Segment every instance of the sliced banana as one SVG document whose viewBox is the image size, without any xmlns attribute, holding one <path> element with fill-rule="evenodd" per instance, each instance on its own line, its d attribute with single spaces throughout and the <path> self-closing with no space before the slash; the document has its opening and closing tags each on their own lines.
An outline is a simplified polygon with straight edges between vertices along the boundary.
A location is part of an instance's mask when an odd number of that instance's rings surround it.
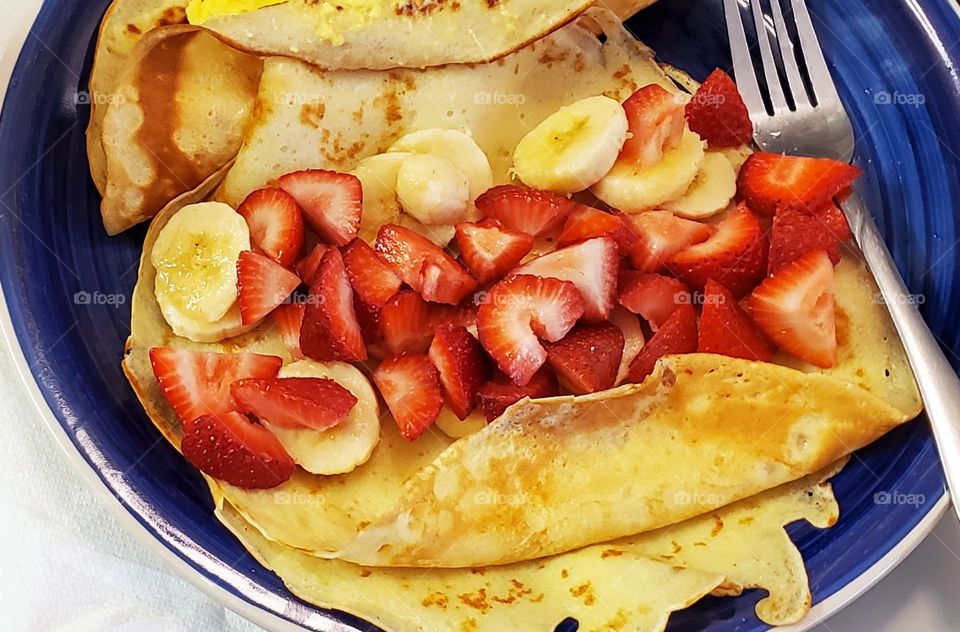
<svg viewBox="0 0 960 632">
<path fill-rule="evenodd" d="M 410 133 L 400 138 L 389 148 L 388 152 L 408 152 L 426 154 L 442 157 L 452 162 L 467 175 L 470 184 L 469 188 L 471 201 L 493 186 L 493 173 L 487 156 L 470 135 L 459 130 L 438 128 L 431 128 Z"/>
<path fill-rule="evenodd" d="M 696 177 L 705 156 L 705 144 L 696 133 L 686 128 L 678 146 L 665 151 L 660 161 L 646 167 L 638 167 L 634 164 L 623 161 L 617 162 L 609 172 L 590 189 L 604 203 L 625 212 L 643 212 L 683 196 Z"/>
<path fill-rule="evenodd" d="M 400 225 L 415 231 L 424 236 L 442 248 L 446 247 L 453 239 L 455 235 L 455 228 L 451 225 L 426 225 L 421 222 L 407 213 L 403 213 L 398 223 Z"/>
<path fill-rule="evenodd" d="M 399 169 L 403 162 L 413 154 L 405 152 L 398 152 L 375 155 L 360 161 L 352 172 L 361 182 L 363 194 L 363 206 L 359 231 L 360 238 L 369 243 L 375 241 L 380 226 L 391 223 L 398 223 L 402 210 L 396 195 L 396 186 Z"/>
<path fill-rule="evenodd" d="M 668 210 L 681 217 L 694 220 L 708 218 L 724 210 L 736 194 L 737 174 L 733 166 L 722 152 L 706 152 L 703 161 L 694 181 L 680 198 L 667 202 L 660 207 L 664 210 Z"/>
<path fill-rule="evenodd" d="M 471 202 L 468 177 L 461 169 L 448 159 L 429 154 L 414 154 L 402 162 L 397 175 L 396 194 L 404 211 L 425 225 L 451 225 L 466 218 L 468 207 Z"/>
<path fill-rule="evenodd" d="M 171 218 L 158 235 L 150 254 L 152 263 L 156 271 L 155 294 L 163 316 L 176 334 L 198 342 L 213 342 L 242 332 L 237 304 L 237 261 L 241 252 L 250 249 L 250 237 L 246 221 L 228 205 L 215 202 L 187 205 Z"/>
<path fill-rule="evenodd" d="M 449 437 L 455 439 L 459 439 L 478 432 L 487 426 L 487 422 L 486 418 L 482 413 L 475 411 L 469 415 L 465 420 L 460 420 L 447 405 L 443 405 L 440 414 L 435 423 L 436 426 Z"/>
<path fill-rule="evenodd" d="M 261 421 L 277 438 L 297 464 L 308 472 L 320 475 L 332 475 L 350 472 L 367 461 L 380 439 L 379 407 L 375 393 L 369 381 L 359 369 L 347 363 L 320 363 L 310 360 L 302 360 L 284 366 L 279 372 L 278 377 L 310 377 L 331 379 L 351 392 L 359 400 L 348 415 L 338 426 L 323 432 L 310 429 L 286 429 Z"/>
<path fill-rule="evenodd" d="M 583 99 L 560 109 L 539 124 L 520 141 L 514 153 L 514 165 L 517 176 L 528 186 L 566 194 L 582 191 L 598 182 L 613 167 L 627 137 L 628 123 L 624 108 L 615 100 L 602 95 Z"/>
<path fill-rule="evenodd" d="M 735 172 L 739 173 L 741 167 L 753 152 L 750 146 L 744 145 L 739 147 L 719 149 L 720 153 L 724 154 L 733 167 Z"/>
</svg>

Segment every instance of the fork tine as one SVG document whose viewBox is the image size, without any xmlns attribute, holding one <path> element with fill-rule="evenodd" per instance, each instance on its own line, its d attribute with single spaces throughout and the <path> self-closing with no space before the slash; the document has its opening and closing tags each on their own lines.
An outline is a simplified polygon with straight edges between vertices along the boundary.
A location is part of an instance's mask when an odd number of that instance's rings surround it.
<svg viewBox="0 0 960 632">
<path fill-rule="evenodd" d="M 788 87 L 792 95 L 796 107 L 809 106 L 810 102 L 797 62 L 792 40 L 786 26 L 781 6 L 781 0 L 770 0 L 781 56 L 787 77 Z"/>
<path fill-rule="evenodd" d="M 786 110 L 787 106 L 780 79 L 772 52 L 769 35 L 766 28 L 765 18 L 759 0 L 750 0 L 755 27 L 767 89 L 774 111 Z"/>
<path fill-rule="evenodd" d="M 819 104 L 829 101 L 839 101 L 839 96 L 824 57 L 809 13 L 804 0 L 792 0 L 793 11 L 802 52 L 808 72 L 815 97 Z"/>
<path fill-rule="evenodd" d="M 767 113 L 755 72 L 743 25 L 741 13 L 737 0 L 724 0 L 725 19 L 727 27 L 733 65 L 737 86 L 752 118 L 765 117 Z"/>
</svg>

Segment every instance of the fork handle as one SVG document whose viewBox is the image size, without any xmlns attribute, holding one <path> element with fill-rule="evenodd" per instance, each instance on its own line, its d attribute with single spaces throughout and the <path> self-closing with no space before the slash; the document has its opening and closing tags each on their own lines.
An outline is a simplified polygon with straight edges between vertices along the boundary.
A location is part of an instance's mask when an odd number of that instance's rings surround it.
<svg viewBox="0 0 960 632">
<path fill-rule="evenodd" d="M 938 449 L 955 511 L 960 518 L 960 379 L 946 358 L 940 346 L 919 312 L 916 300 L 910 295 L 874 220 L 857 195 L 853 193 L 843 205 L 852 232 L 863 253 L 867 265 L 874 275 L 889 312 L 902 340 L 922 396 Z"/>
</svg>

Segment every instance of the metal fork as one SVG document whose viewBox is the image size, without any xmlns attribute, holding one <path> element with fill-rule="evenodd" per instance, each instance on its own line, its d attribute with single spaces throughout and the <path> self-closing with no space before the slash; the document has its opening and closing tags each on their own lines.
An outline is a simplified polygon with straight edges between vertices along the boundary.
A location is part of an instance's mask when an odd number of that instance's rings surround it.
<svg viewBox="0 0 960 632">
<path fill-rule="evenodd" d="M 738 0 L 723 0 L 736 81 L 754 124 L 754 140 L 764 151 L 826 157 L 848 162 L 852 159 L 855 142 L 852 125 L 840 99 L 821 50 L 815 30 L 804 0 L 769 0 L 771 16 L 766 15 L 759 0 L 749 0 L 758 40 L 758 50 L 766 86 L 758 82 L 745 32 Z M 960 381 L 919 312 L 900 275 L 872 217 L 854 193 L 843 205 L 851 230 L 876 281 L 902 340 L 919 386 L 940 455 L 955 510 L 960 518 Z M 796 42 L 791 35 L 781 2 L 791 3 Z M 774 46 L 778 49 L 784 80 L 779 72 Z M 805 67 L 809 82 L 805 82 L 797 57 Z M 767 28 L 772 21 L 773 33 Z"/>
</svg>

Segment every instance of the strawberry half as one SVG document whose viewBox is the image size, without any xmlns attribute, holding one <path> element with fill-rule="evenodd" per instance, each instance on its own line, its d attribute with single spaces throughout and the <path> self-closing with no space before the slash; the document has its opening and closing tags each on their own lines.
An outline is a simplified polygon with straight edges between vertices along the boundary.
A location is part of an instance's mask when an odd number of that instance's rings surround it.
<svg viewBox="0 0 960 632">
<path fill-rule="evenodd" d="M 516 266 L 530 251 L 533 245 L 533 237 L 525 233 L 504 228 L 492 223 L 488 224 L 458 223 L 456 227 L 456 239 L 463 261 L 479 282 L 485 284 L 499 279 Z"/>
<path fill-rule="evenodd" d="M 711 279 L 706 283 L 703 307 L 699 326 L 698 351 L 757 361 L 769 361 L 772 356 L 771 349 L 764 337 L 740 307 L 731 293 L 721 285 Z"/>
<path fill-rule="evenodd" d="M 803 361 L 825 368 L 835 365 L 837 352 L 834 288 L 834 270 L 827 253 L 815 250 L 782 267 L 773 275 L 768 278 L 747 298 L 745 305 L 747 312 L 763 333 L 779 347 Z"/>
<path fill-rule="evenodd" d="M 623 106 L 627 116 L 629 135 L 617 160 L 643 165 L 650 165 L 659 161 L 664 151 L 679 144 L 685 125 L 683 101 L 657 84 L 650 84 L 639 89 L 624 102 Z"/>
<path fill-rule="evenodd" d="M 314 281 L 324 255 L 331 247 L 325 244 L 316 244 L 307 256 L 300 260 L 295 267 L 296 271 L 302 282 L 308 285 L 312 285 Z"/>
<path fill-rule="evenodd" d="M 534 236 L 542 235 L 561 225 L 576 203 L 554 193 L 517 185 L 499 185 L 488 190 L 477 198 L 475 205 L 484 216 L 492 218 L 508 229 L 525 233 Z"/>
<path fill-rule="evenodd" d="M 428 239 L 416 232 L 407 228 L 391 224 L 380 227 L 375 245 L 376 252 L 382 261 L 392 268 L 402 281 L 414 289 L 427 301 L 455 305 L 477 290 L 477 281 L 454 260 L 452 256 Z"/>
<path fill-rule="evenodd" d="M 273 318 L 279 333 L 287 349 L 293 360 L 299 360 L 304 358 L 300 345 L 300 333 L 306 307 L 303 303 L 289 303 L 278 306 L 273 312 Z"/>
<path fill-rule="evenodd" d="M 386 360 L 380 364 L 373 374 L 374 380 L 400 430 L 401 435 L 408 441 L 413 441 L 423 434 L 429 426 L 435 422 L 441 410 L 443 402 L 438 371 L 426 355 L 409 354 Z"/>
<path fill-rule="evenodd" d="M 335 427 L 351 412 L 358 400 L 352 393 L 332 380 L 320 378 L 290 377 L 288 378 L 250 379 L 239 380 L 231 385 L 230 392 L 240 411 L 251 414 L 273 425 L 290 429 L 304 428 L 322 431 Z"/>
<path fill-rule="evenodd" d="M 367 305 L 378 309 L 399 291 L 402 284 L 400 279 L 391 268 L 381 261 L 372 247 L 359 238 L 354 240 L 343 249 L 342 255 L 349 279 L 358 299 Z"/>
<path fill-rule="evenodd" d="M 587 394 L 611 388 L 615 385 L 624 348 L 624 336 L 618 327 L 610 323 L 594 325 L 581 325 L 574 328 L 561 341 L 545 344 L 548 354 L 548 362 L 566 388 L 575 394 Z"/>
<path fill-rule="evenodd" d="M 750 143 L 752 139 L 753 129 L 748 110 L 733 80 L 721 69 L 717 68 L 707 77 L 687 104 L 685 112 L 689 128 L 707 142 L 710 148 L 736 147 Z"/>
<path fill-rule="evenodd" d="M 758 220 L 742 203 L 735 211 L 716 225 L 716 232 L 706 241 L 688 248 L 674 255 L 669 261 L 667 267 L 691 288 L 699 290 L 703 289 L 707 280 L 713 278 L 739 297 L 749 292 L 765 275 L 767 263 L 767 242 L 763 229 Z"/>
<path fill-rule="evenodd" d="M 832 219 L 813 214 L 806 211 L 787 207 L 777 211 L 772 223 L 768 261 L 768 273 L 772 274 L 784 265 L 797 259 L 808 252 L 821 250 L 827 253 L 832 263 L 837 264 L 841 258 L 840 241 L 834 233 L 835 229 L 828 224 Z M 836 208 L 831 202 L 829 208 Z"/>
<path fill-rule="evenodd" d="M 246 378 L 273 378 L 280 369 L 283 361 L 280 357 L 250 353 L 223 353 L 203 352 L 186 349 L 155 347 L 148 351 L 152 367 L 162 393 L 183 423 L 188 424 L 202 415 L 224 413 L 235 408 L 228 388 L 234 381 Z"/>
<path fill-rule="evenodd" d="M 203 415 L 190 423 L 182 440 L 181 449 L 187 460 L 204 473 L 214 478 L 243 489 L 266 489 L 276 487 L 289 479 L 294 472 L 295 464 L 276 437 L 262 426 L 250 422 L 243 414 L 236 412 Z"/>
<path fill-rule="evenodd" d="M 696 351 L 698 340 L 696 317 L 692 305 L 683 305 L 678 308 L 663 324 L 650 340 L 646 343 L 631 365 L 627 381 L 638 383 L 642 381 L 653 372 L 657 360 L 666 355 L 692 353 Z"/>
<path fill-rule="evenodd" d="M 711 226 L 694 221 L 680 218 L 668 211 L 653 211 L 637 214 L 625 214 L 620 216 L 637 237 L 627 252 L 631 265 L 639 271 L 654 272 L 662 268 L 670 257 L 682 250 L 708 239 L 713 231 Z"/>
<path fill-rule="evenodd" d="M 562 339 L 584 313 L 584 303 L 580 293 L 572 283 L 556 279 L 521 275 L 501 282 L 494 287 L 478 310 L 478 331 L 481 344 L 502 370 L 518 385 L 525 386 L 547 360 L 547 353 L 540 341 L 541 338 L 550 342 Z"/>
<path fill-rule="evenodd" d="M 772 216 L 778 208 L 793 208 L 813 212 L 824 206 L 862 174 L 862 170 L 846 163 L 830 159 L 780 155 L 764 152 L 756 152 L 749 157 L 741 168 L 738 178 L 738 198 L 746 202 L 750 209 L 759 214 Z"/>
<path fill-rule="evenodd" d="M 301 209 L 291 195 L 281 189 L 265 188 L 252 192 L 240 205 L 236 210 L 246 221 L 253 244 L 273 260 L 284 266 L 291 266 L 299 255 L 304 241 L 304 226 Z"/>
<path fill-rule="evenodd" d="M 537 372 L 525 386 L 518 386 L 508 377 L 498 372 L 492 381 L 488 382 L 479 389 L 477 396 L 477 408 L 483 412 L 488 421 L 492 421 L 501 416 L 508 407 L 521 400 L 528 397 L 532 399 L 556 396 L 560 393 L 557 380 L 552 372 L 545 368 Z"/>
<path fill-rule="evenodd" d="M 608 236 L 616 241 L 622 255 L 627 255 L 635 245 L 637 241 L 637 237 L 629 227 L 621 216 L 583 205 L 578 205 L 569 215 L 558 237 L 558 247 L 564 247 L 597 237 Z"/>
<path fill-rule="evenodd" d="M 429 357 L 438 371 L 446 402 L 459 419 L 464 420 L 475 409 L 477 392 L 487 379 L 489 368 L 487 359 L 480 344 L 468 331 L 465 327 L 453 325 L 441 325 L 436 328 L 435 335 L 429 350 Z"/>
<path fill-rule="evenodd" d="M 401 290 L 382 307 L 379 314 L 379 327 L 380 339 L 389 355 L 398 355 L 406 352 L 417 353 L 425 353 L 429 347 L 434 333 L 434 323 L 435 313 L 432 305 L 428 304 L 413 290 Z"/>
<path fill-rule="evenodd" d="M 362 186 L 360 181 L 355 175 L 323 170 L 304 170 L 284 175 L 279 180 L 280 187 L 292 196 L 303 210 L 306 223 L 326 241 L 338 246 L 348 244 L 357 234 L 362 213 Z"/>
<path fill-rule="evenodd" d="M 324 255 L 315 280 L 310 289 L 300 337 L 300 346 L 305 356 L 321 361 L 340 360 L 350 362 L 367 360 L 367 352 L 354 307 L 354 296 L 340 252 L 335 248 L 330 248 Z"/>
<path fill-rule="evenodd" d="M 248 325 L 260 321 L 288 298 L 301 282 L 299 277 L 269 257 L 249 251 L 240 252 L 238 260 L 238 299 L 242 323 Z"/>
<path fill-rule="evenodd" d="M 693 303 L 689 289 L 677 279 L 654 273 L 644 273 L 625 270 L 620 273 L 619 303 L 630 311 L 639 315 L 646 320 L 655 332 L 680 305 Z"/>
</svg>

